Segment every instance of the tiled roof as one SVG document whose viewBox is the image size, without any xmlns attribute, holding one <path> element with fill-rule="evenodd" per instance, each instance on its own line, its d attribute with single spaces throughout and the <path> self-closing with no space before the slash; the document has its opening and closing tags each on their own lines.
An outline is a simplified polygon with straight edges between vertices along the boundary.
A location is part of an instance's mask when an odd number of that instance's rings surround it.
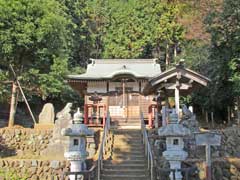
<svg viewBox="0 0 240 180">
<path fill-rule="evenodd" d="M 70 79 L 89 80 L 110 79 L 118 75 L 131 75 L 137 78 L 151 78 L 155 76 L 160 73 L 161 73 L 160 64 L 157 64 L 155 59 L 92 59 L 92 63 L 88 64 L 87 68 L 86 73 L 78 75 L 69 75 L 68 78 Z"/>
</svg>

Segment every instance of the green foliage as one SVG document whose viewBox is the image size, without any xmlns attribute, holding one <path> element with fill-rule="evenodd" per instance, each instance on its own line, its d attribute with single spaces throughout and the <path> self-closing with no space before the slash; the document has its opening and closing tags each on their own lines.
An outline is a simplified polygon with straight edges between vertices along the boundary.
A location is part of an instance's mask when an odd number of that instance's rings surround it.
<svg viewBox="0 0 240 180">
<path fill-rule="evenodd" d="M 200 104 L 207 109 L 222 111 L 226 109 L 227 106 L 233 105 L 235 97 L 240 95 L 240 85 L 239 81 L 240 77 L 239 69 L 240 41 L 240 22 L 240 15 L 239 11 L 240 7 L 240 2 L 232 0 L 225 0 L 221 11 L 214 9 L 209 13 L 205 20 L 205 24 L 207 29 L 211 36 L 211 44 L 209 45 L 205 43 L 197 42 L 187 42 L 184 49 L 182 49 L 182 54 L 176 60 L 183 58 L 185 59 L 187 64 L 193 69 L 205 75 L 210 78 L 212 82 L 210 84 L 207 88 L 200 90 L 194 94 L 192 101 L 196 104 Z"/>
<path fill-rule="evenodd" d="M 232 59 L 229 64 L 230 69 L 232 72 L 230 79 L 231 82 L 233 82 L 233 87 L 234 95 L 236 96 L 240 96 L 240 59 L 238 58 L 234 59 Z"/>
<path fill-rule="evenodd" d="M 28 97 L 35 96 L 39 96 L 43 98 L 51 96 L 55 96 L 59 95 L 64 85 L 63 77 L 68 71 L 68 59 L 70 52 L 69 40 L 71 36 L 71 31 L 68 27 L 72 26 L 71 20 L 65 12 L 65 7 L 56 1 L 52 0 L 0 0 L 0 59 L 1 57 L 0 65 L 4 68 L 2 74 L 5 74 L 5 79 L 13 80 L 13 78 L 8 71 L 8 67 L 11 62 L 17 74 L 22 76 L 19 79 L 23 86 Z"/>
<path fill-rule="evenodd" d="M 222 11 L 216 11 L 211 12 L 206 20 L 207 26 L 212 38 L 211 42 L 212 44 L 210 59 L 210 63 L 212 71 L 209 74 L 212 79 L 213 83 L 211 91 L 213 96 L 212 100 L 214 105 L 220 107 L 233 104 L 234 97 L 239 88 L 238 83 L 238 74 L 236 70 L 237 68 L 237 59 L 239 58 L 240 52 L 239 46 L 240 44 L 240 15 L 239 11 L 240 7 L 240 2 L 232 0 L 224 0 L 223 7 Z"/>
<path fill-rule="evenodd" d="M 182 41 L 184 33 L 183 27 L 177 22 L 177 18 L 180 14 L 181 8 L 178 4 L 172 3 L 168 3 L 164 1 L 159 2 L 155 0 L 147 1 L 140 1 L 136 0 L 122 1 L 113 0 L 105 2 L 105 1 L 96 0 L 89 3 L 90 13 L 94 15 L 91 16 L 93 24 L 90 27 L 92 36 L 94 37 L 97 44 L 97 48 L 98 56 L 105 58 L 126 58 L 153 57 L 152 52 L 157 49 L 157 56 L 159 58 L 160 48 L 166 48 L 166 44 L 173 45 Z"/>
<path fill-rule="evenodd" d="M 0 177 L 4 178 L 4 179 L 19 180 L 27 180 L 28 178 L 27 173 L 26 173 L 21 176 L 19 176 L 16 172 L 16 171 L 9 169 L 1 169 L 0 172 Z"/>
<path fill-rule="evenodd" d="M 5 98 L 8 97 L 10 93 L 7 89 L 9 89 L 9 85 L 6 85 L 4 82 L 8 81 L 8 72 L 5 71 L 0 69 L 0 102 L 5 102 L 9 99 Z"/>
<path fill-rule="evenodd" d="M 58 0 L 64 7 L 65 5 L 65 12 L 68 16 L 73 24 L 67 28 L 71 29 L 71 37 L 68 42 L 70 44 L 69 51 L 70 49 L 69 60 L 69 64 L 70 68 L 75 68 L 73 67 L 81 65 L 83 66 L 87 64 L 87 60 L 90 58 L 91 50 L 93 46 L 93 43 L 91 35 L 90 37 L 89 25 L 90 21 L 89 14 L 86 0 Z"/>
</svg>

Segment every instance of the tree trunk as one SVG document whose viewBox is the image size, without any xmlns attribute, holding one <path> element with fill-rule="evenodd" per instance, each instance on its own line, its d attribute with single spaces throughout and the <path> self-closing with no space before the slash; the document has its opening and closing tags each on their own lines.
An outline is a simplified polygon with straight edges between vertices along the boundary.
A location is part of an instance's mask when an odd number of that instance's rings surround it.
<svg viewBox="0 0 240 180">
<path fill-rule="evenodd" d="M 237 122 L 239 126 L 240 124 L 240 96 L 238 96 L 237 99 Z"/>
<path fill-rule="evenodd" d="M 169 45 L 167 42 L 166 49 L 166 60 L 165 58 L 166 67 L 168 67 L 170 63 L 170 56 L 169 49 Z"/>
<path fill-rule="evenodd" d="M 10 107 L 9 120 L 8 127 L 12 127 L 14 124 L 14 119 L 16 111 L 16 102 L 17 88 L 17 84 L 16 86 L 15 82 L 13 82 L 12 87 L 11 102 Z"/>
<path fill-rule="evenodd" d="M 227 120 L 228 120 L 227 124 L 230 124 L 231 118 L 231 110 L 229 105 L 227 108 L 228 115 Z"/>
<path fill-rule="evenodd" d="M 212 128 L 214 128 L 214 114 L 215 113 L 211 112 L 211 118 Z"/>
<path fill-rule="evenodd" d="M 177 43 L 175 43 L 174 46 L 174 57 L 177 57 Z"/>
<path fill-rule="evenodd" d="M 207 125 L 209 122 L 208 113 L 209 112 L 205 111 L 205 118 Z"/>
</svg>

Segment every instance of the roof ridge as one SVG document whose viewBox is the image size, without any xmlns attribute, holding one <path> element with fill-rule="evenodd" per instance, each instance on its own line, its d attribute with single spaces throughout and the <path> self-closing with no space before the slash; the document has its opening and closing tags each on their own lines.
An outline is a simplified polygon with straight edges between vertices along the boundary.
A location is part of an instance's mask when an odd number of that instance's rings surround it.
<svg viewBox="0 0 240 180">
<path fill-rule="evenodd" d="M 151 63 L 151 64 L 155 63 L 156 59 L 152 58 L 153 59 L 89 59 L 92 60 L 93 63 L 98 64 L 116 64 L 114 63 L 119 64 L 121 62 L 129 64 L 136 63 Z"/>
</svg>

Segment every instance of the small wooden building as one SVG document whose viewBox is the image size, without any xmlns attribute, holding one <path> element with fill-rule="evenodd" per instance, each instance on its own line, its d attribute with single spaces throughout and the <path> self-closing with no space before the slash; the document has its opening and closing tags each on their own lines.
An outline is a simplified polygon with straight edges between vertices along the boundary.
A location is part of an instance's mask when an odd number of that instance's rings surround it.
<svg viewBox="0 0 240 180">
<path fill-rule="evenodd" d="M 87 67 L 86 73 L 79 75 L 68 75 L 68 82 L 72 88 L 78 91 L 80 95 L 84 96 L 85 100 L 84 111 L 85 123 L 91 125 L 104 125 L 107 110 L 110 112 L 112 122 L 116 125 L 140 125 L 140 111 L 143 112 L 145 119 L 152 120 L 154 112 L 152 110 L 156 104 L 153 100 L 153 95 L 144 96 L 142 92 L 149 79 L 161 74 L 161 69 L 159 64 L 157 64 L 155 59 L 91 59 L 91 63 Z"/>
</svg>

